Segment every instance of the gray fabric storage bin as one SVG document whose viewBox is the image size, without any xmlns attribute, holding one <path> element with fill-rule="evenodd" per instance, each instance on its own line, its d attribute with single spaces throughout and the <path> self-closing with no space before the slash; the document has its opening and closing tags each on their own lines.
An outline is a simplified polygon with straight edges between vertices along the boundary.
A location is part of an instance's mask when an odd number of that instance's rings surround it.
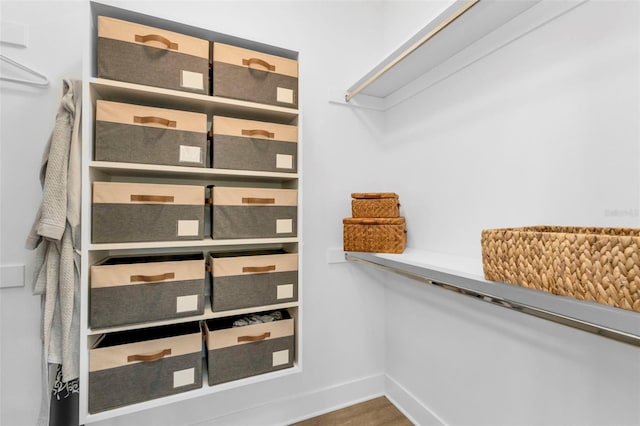
<svg viewBox="0 0 640 426">
<path fill-rule="evenodd" d="M 89 318 L 91 328 L 97 328 L 198 315 L 204 313 L 205 263 L 202 253 L 158 256 L 112 257 L 90 267 L 90 292 Z"/>
<path fill-rule="evenodd" d="M 97 77 L 102 78 L 208 95 L 210 91 L 209 66 L 209 41 L 156 28 L 103 16 L 98 16 L 97 64 Z"/>
<path fill-rule="evenodd" d="M 207 348 L 208 380 L 210 386 L 257 375 L 292 367 L 295 355 L 295 342 L 294 319 L 290 312 L 282 309 L 283 319 L 271 322 L 237 327 L 231 326 L 238 317 L 207 320 L 205 326 L 206 344 Z"/>
<path fill-rule="evenodd" d="M 221 43 L 213 43 L 213 95 L 255 102 L 292 108 L 298 108 L 298 64 L 295 60 L 267 54 Z"/>
<path fill-rule="evenodd" d="M 297 190 L 287 189 L 228 187 L 209 186 L 212 221 L 212 227 L 211 231 L 213 239 L 277 238 L 284 237 L 295 237 L 297 233 Z"/>
<path fill-rule="evenodd" d="M 89 351 L 89 376 L 88 391 L 89 413 L 95 413 L 175 394 L 202 387 L 202 331 L 199 323 L 185 323 L 175 325 L 105 334 Z"/>
<path fill-rule="evenodd" d="M 184 240 L 195 240 L 203 238 L 204 228 L 204 210 L 205 188 L 201 186 L 108 182 L 93 182 L 92 225 L 92 243 L 138 242 Z"/>
<path fill-rule="evenodd" d="M 222 253 L 211 253 L 208 261 L 210 273 L 212 278 L 211 305 L 214 312 L 251 307 L 265 306 L 298 300 L 298 254 L 276 251 Z"/>
<path fill-rule="evenodd" d="M 219 116 L 214 116 L 212 132 L 212 158 L 211 163 L 213 168 L 226 169 L 296 173 L 297 169 L 298 131 L 297 126 L 232 118 Z"/>
<path fill-rule="evenodd" d="M 150 107 L 145 106 L 98 100 L 96 104 L 96 114 L 94 160 L 102 161 L 200 167 L 208 166 L 207 119 L 206 114 Z"/>
</svg>

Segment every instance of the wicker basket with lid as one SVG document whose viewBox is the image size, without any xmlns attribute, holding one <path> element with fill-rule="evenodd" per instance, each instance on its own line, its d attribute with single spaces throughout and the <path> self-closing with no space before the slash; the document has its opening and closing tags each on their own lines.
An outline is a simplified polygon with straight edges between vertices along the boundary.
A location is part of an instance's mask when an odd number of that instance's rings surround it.
<svg viewBox="0 0 640 426">
<path fill-rule="evenodd" d="M 399 217 L 399 198 L 397 194 L 393 193 L 352 193 L 352 216 L 355 218 L 395 218 Z"/>
</svg>

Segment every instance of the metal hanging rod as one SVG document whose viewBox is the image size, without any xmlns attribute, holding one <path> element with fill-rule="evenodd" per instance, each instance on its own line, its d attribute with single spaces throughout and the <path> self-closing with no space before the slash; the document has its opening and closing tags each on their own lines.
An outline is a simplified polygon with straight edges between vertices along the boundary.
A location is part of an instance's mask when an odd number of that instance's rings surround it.
<svg viewBox="0 0 640 426">
<path fill-rule="evenodd" d="M 493 295 L 483 291 L 469 288 L 459 284 L 452 284 L 434 280 L 419 274 L 359 257 L 346 253 L 345 257 L 347 261 L 357 262 L 395 273 L 420 282 L 445 289 L 505 308 L 523 313 L 595 334 L 632 345 L 640 347 L 640 336 L 596 323 L 561 314 L 511 299 Z"/>
<path fill-rule="evenodd" d="M 384 74 L 403 60 L 440 32 L 449 25 L 461 16 L 481 0 L 468 0 L 461 8 L 457 10 L 451 15 L 440 23 L 432 30 L 425 35 L 419 40 L 397 56 L 383 67 L 355 88 L 345 94 L 345 100 L 348 102 L 359 93 L 378 79 Z"/>
</svg>

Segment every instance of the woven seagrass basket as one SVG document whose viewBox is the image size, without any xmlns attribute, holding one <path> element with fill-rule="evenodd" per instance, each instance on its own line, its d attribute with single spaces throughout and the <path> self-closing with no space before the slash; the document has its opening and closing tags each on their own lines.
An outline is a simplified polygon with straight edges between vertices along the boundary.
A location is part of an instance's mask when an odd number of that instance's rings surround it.
<svg viewBox="0 0 640 426">
<path fill-rule="evenodd" d="M 397 218 L 347 218 L 343 219 L 343 251 L 373 252 L 380 253 L 402 253 L 406 245 L 406 238 L 405 217 Z"/>
<path fill-rule="evenodd" d="M 536 226 L 530 227 L 482 230 L 482 256 L 485 279 L 492 281 L 499 281 L 556 294 L 610 305 L 615 307 L 640 312 L 640 229 Z"/>
<path fill-rule="evenodd" d="M 395 218 L 399 217 L 399 208 L 398 195 L 394 193 L 352 193 L 352 216 L 355 218 Z"/>
</svg>

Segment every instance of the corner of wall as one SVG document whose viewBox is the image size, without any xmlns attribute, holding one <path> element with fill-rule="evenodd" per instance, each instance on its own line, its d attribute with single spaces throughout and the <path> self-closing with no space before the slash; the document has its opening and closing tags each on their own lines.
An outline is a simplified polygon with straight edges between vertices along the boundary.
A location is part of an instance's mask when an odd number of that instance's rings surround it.
<svg viewBox="0 0 640 426">
<path fill-rule="evenodd" d="M 388 375 L 385 375 L 384 384 L 384 392 L 386 397 L 413 423 L 419 425 L 447 425 L 444 421 L 433 412 L 430 408 L 426 406 L 394 379 Z"/>
</svg>

